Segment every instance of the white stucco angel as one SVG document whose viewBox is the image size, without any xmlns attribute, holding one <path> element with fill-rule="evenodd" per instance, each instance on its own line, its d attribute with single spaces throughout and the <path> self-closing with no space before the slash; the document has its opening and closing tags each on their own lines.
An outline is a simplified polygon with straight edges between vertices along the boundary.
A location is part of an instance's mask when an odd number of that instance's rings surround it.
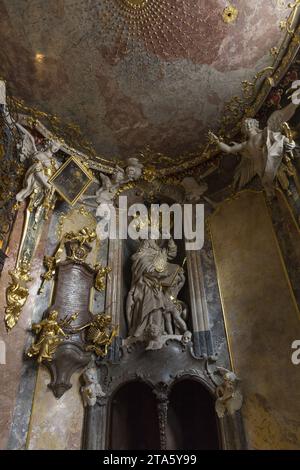
<svg viewBox="0 0 300 470">
<path fill-rule="evenodd" d="M 134 157 L 127 159 L 127 164 L 125 170 L 117 165 L 111 178 L 103 173 L 100 173 L 101 185 L 94 195 L 84 195 L 81 200 L 86 204 L 97 208 L 96 212 L 96 216 L 102 216 L 103 213 L 101 205 L 105 205 L 107 207 L 112 204 L 119 188 L 125 184 L 137 180 L 142 176 L 143 165 Z M 85 201 L 95 201 L 90 204 Z"/>
<path fill-rule="evenodd" d="M 202 174 L 198 175 L 195 177 L 191 176 L 187 177 L 184 177 L 181 183 L 185 190 L 185 198 L 186 202 L 191 203 L 196 203 L 202 200 L 206 201 L 210 205 L 215 208 L 217 204 L 205 195 L 208 189 L 208 184 L 203 180 L 208 176 L 217 170 L 217 166 L 211 166 L 207 171 Z"/>
<path fill-rule="evenodd" d="M 258 120 L 249 118 L 244 120 L 242 130 L 246 137 L 245 141 L 241 143 L 233 143 L 231 146 L 224 143 L 210 131 L 209 135 L 212 141 L 216 142 L 222 152 L 239 155 L 242 157 L 240 163 L 236 169 L 234 179 L 234 184 L 237 189 L 243 188 L 246 184 L 250 182 L 255 175 L 258 175 L 268 196 L 272 196 L 274 190 L 273 183 L 281 163 L 283 157 L 286 152 L 290 152 L 295 148 L 295 143 L 287 131 L 289 129 L 287 123 L 293 116 L 298 105 L 291 103 L 283 109 L 274 112 L 269 118 L 266 127 L 261 131 Z"/>
<path fill-rule="evenodd" d="M 243 397 L 239 387 L 240 380 L 235 373 L 222 367 L 217 367 L 217 372 L 222 378 L 222 383 L 216 387 L 216 398 L 215 406 L 216 412 L 219 418 L 223 418 L 226 414 L 233 415 L 237 411 L 241 409 L 243 402 Z"/>
<path fill-rule="evenodd" d="M 34 162 L 28 169 L 25 175 L 23 189 L 18 192 L 16 196 L 17 202 L 23 202 L 28 197 L 35 193 L 37 197 L 36 205 L 40 205 L 38 199 L 42 200 L 45 190 L 51 190 L 51 185 L 47 182 L 57 168 L 57 163 L 53 157 L 55 153 L 59 150 L 61 146 L 58 142 L 50 140 L 47 146 L 44 150 L 37 150 L 33 136 L 21 125 L 17 124 L 18 128 L 23 135 L 23 142 L 21 150 L 20 160 L 22 161 L 27 158 L 31 158 Z"/>
</svg>

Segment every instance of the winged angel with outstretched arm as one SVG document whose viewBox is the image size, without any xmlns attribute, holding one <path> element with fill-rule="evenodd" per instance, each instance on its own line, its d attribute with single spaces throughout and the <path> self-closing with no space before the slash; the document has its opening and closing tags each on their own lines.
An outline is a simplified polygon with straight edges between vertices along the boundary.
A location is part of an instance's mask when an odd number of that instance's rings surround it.
<svg viewBox="0 0 300 470">
<path fill-rule="evenodd" d="M 245 119 L 242 126 L 242 130 L 247 139 L 241 143 L 235 143 L 228 145 L 220 141 L 220 139 L 212 133 L 209 134 L 211 139 L 216 142 L 222 152 L 229 154 L 234 154 L 242 156 L 241 161 L 236 169 L 234 177 L 234 186 L 238 189 L 242 188 L 251 181 L 254 176 L 258 175 L 268 196 L 273 195 L 273 183 L 285 152 L 291 152 L 295 147 L 295 143 L 291 137 L 284 131 L 289 129 L 287 123 L 293 116 L 298 105 L 291 103 L 282 109 L 272 113 L 268 120 L 267 125 L 263 130 L 260 129 L 258 120 L 250 118 Z"/>
<path fill-rule="evenodd" d="M 42 195 L 42 190 L 50 189 L 50 184 L 48 183 L 48 179 L 56 168 L 52 159 L 54 154 L 60 149 L 60 143 L 50 140 L 46 149 L 44 150 L 37 150 L 33 136 L 21 125 L 18 122 L 16 125 L 23 136 L 22 143 L 22 147 L 20 150 L 20 160 L 23 161 L 28 158 L 32 159 L 34 163 L 29 167 L 25 175 L 23 188 L 16 196 L 16 200 L 21 203 L 35 191 Z"/>
</svg>

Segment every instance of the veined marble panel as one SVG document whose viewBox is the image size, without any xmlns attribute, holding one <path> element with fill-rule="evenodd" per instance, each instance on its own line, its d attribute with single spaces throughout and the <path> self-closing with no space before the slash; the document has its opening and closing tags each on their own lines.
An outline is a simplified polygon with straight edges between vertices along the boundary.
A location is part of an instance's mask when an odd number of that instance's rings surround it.
<svg viewBox="0 0 300 470">
<path fill-rule="evenodd" d="M 244 191 L 233 198 L 224 202 L 212 217 L 210 224 L 219 285 L 232 360 L 235 371 L 242 380 L 242 385 L 245 401 L 242 409 L 249 448 L 255 449 L 300 449 L 300 404 L 299 400 L 300 378 L 300 366 L 293 365 L 291 361 L 291 344 L 296 339 L 300 339 L 300 319 L 299 312 L 263 193 Z"/>
</svg>

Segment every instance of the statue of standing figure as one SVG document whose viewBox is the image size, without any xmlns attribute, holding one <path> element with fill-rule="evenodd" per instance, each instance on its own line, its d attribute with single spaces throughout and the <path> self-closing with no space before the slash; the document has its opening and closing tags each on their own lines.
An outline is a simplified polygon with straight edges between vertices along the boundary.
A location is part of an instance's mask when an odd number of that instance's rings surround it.
<svg viewBox="0 0 300 470">
<path fill-rule="evenodd" d="M 266 192 L 267 196 L 273 196 L 274 190 L 273 184 L 283 158 L 286 153 L 290 153 L 295 147 L 295 143 L 293 139 L 287 123 L 293 116 L 298 105 L 291 103 L 283 109 L 274 112 L 269 118 L 266 127 L 261 131 L 259 121 L 251 118 L 245 119 L 242 125 L 242 130 L 247 139 L 241 143 L 234 143 L 231 145 L 227 145 L 211 132 L 209 134 L 210 139 L 218 145 L 221 151 L 230 154 L 234 154 L 242 156 L 241 161 L 236 170 L 234 178 L 234 184 L 237 189 L 242 189 L 246 184 L 250 182 L 255 175 L 258 175 Z"/>
<path fill-rule="evenodd" d="M 148 349 L 158 349 L 162 346 L 161 337 L 168 335 L 185 335 L 188 331 L 186 322 L 187 312 L 185 304 L 177 298 L 185 282 L 185 277 L 183 267 L 171 262 L 177 255 L 177 246 L 171 237 L 165 247 L 161 246 L 159 241 L 151 239 L 142 241 L 136 253 L 132 255 L 132 277 L 131 288 L 128 294 L 126 306 L 127 319 L 129 331 L 129 337 L 149 341 Z"/>
</svg>

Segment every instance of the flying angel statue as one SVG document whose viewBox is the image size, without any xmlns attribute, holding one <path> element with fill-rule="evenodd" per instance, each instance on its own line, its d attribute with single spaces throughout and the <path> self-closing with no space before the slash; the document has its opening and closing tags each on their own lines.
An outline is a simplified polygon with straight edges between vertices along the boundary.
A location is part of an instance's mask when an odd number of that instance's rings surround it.
<svg viewBox="0 0 300 470">
<path fill-rule="evenodd" d="M 250 118 L 245 119 L 242 126 L 242 130 L 247 139 L 241 143 L 234 143 L 231 145 L 227 145 L 211 132 L 209 132 L 209 138 L 218 145 L 221 151 L 226 153 L 239 155 L 242 157 L 240 162 L 236 169 L 234 177 L 234 187 L 239 190 L 252 180 L 254 176 L 258 175 L 268 196 L 272 196 L 274 192 L 273 182 L 276 176 L 285 153 L 292 152 L 296 145 L 293 139 L 287 122 L 293 117 L 298 106 L 297 104 L 291 103 L 284 108 L 273 112 L 269 118 L 266 127 L 261 131 L 258 120 Z"/>
</svg>

